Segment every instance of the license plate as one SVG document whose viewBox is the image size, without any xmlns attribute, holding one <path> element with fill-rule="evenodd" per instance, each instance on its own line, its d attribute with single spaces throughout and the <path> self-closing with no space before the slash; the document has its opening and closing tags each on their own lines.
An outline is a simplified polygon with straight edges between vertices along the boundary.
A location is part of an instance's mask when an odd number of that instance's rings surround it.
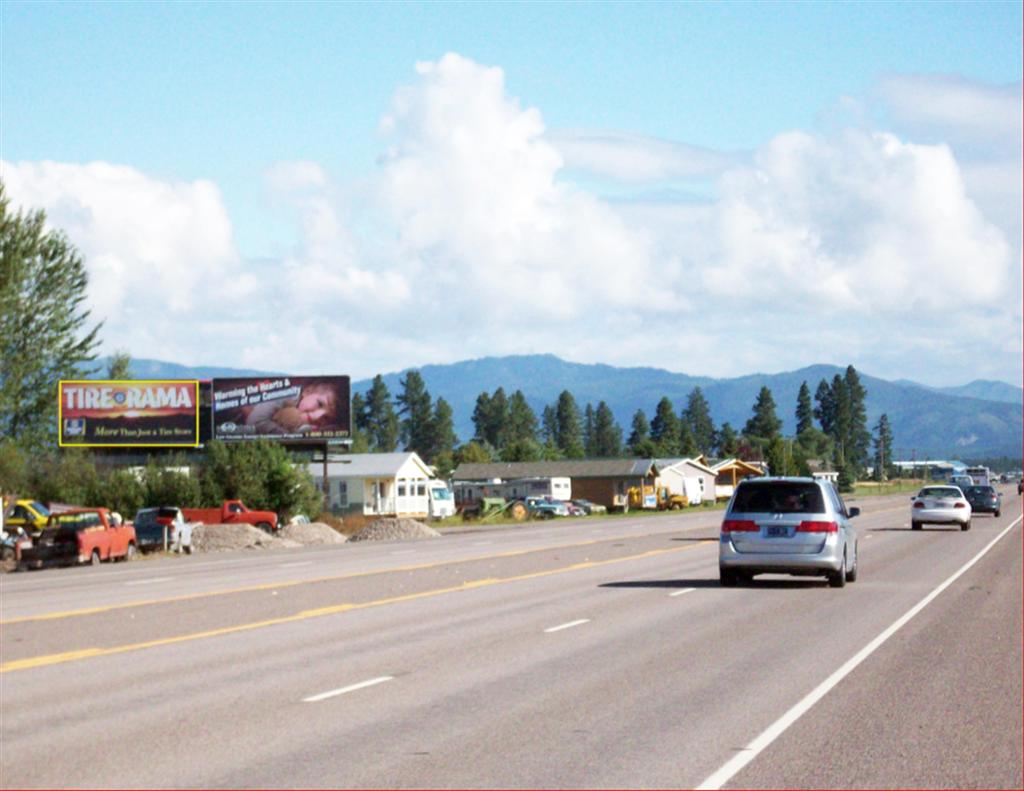
<svg viewBox="0 0 1024 791">
<path fill-rule="evenodd" d="M 788 537 L 789 533 L 788 528 L 783 526 L 767 526 L 765 533 L 766 537 Z"/>
</svg>

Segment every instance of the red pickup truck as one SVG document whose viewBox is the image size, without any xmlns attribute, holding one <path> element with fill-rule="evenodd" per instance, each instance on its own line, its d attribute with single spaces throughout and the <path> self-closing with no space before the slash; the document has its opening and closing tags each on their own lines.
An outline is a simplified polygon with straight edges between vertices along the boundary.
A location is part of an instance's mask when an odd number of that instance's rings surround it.
<svg viewBox="0 0 1024 791">
<path fill-rule="evenodd" d="M 96 565 L 105 560 L 129 560 L 134 557 L 137 547 L 135 531 L 132 525 L 112 519 L 109 510 L 104 508 L 82 508 L 51 515 L 45 528 L 34 535 L 32 547 L 21 551 L 22 566 L 35 567 L 52 564 L 68 564 L 89 563 Z"/>
<path fill-rule="evenodd" d="M 180 509 L 186 520 L 194 522 L 201 522 L 205 524 L 220 524 L 247 523 L 268 532 L 275 532 L 278 528 L 278 517 L 274 512 L 249 510 L 240 500 L 226 500 L 219 509 L 192 509 L 186 508 Z"/>
</svg>

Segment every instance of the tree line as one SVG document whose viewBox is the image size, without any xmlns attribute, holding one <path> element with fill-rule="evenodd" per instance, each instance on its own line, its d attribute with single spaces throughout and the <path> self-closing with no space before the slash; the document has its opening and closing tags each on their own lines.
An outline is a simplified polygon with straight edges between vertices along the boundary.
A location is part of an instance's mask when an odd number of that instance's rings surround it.
<svg viewBox="0 0 1024 791">
<path fill-rule="evenodd" d="M 650 421 L 642 408 L 634 413 L 627 438 L 606 402 L 587 403 L 583 409 L 567 389 L 537 415 L 520 389 L 508 395 L 503 387 L 477 395 L 472 417 L 474 435 L 463 444 L 455 434 L 452 408 L 444 398 L 433 400 L 419 371 L 408 371 L 399 382 L 399 392 L 393 398 L 382 375 L 375 376 L 365 394 L 355 393 L 352 399 L 354 452 L 392 452 L 399 449 L 414 451 L 446 477 L 459 463 L 472 462 L 632 457 L 638 458 L 716 456 L 766 461 L 773 474 L 810 474 L 810 460 L 822 460 L 839 474 L 840 487 L 847 489 L 873 463 L 876 478 L 884 479 L 892 461 L 892 431 L 884 413 L 872 433 L 867 429 L 866 389 L 852 364 L 843 373 L 819 382 L 813 399 L 807 381 L 802 383 L 795 407 L 796 433 L 784 438 L 772 391 L 763 385 L 753 405 L 751 416 L 739 432 L 727 422 L 716 427 L 707 399 L 699 386 L 692 389 L 679 413 L 667 395 L 659 400 Z"/>
</svg>

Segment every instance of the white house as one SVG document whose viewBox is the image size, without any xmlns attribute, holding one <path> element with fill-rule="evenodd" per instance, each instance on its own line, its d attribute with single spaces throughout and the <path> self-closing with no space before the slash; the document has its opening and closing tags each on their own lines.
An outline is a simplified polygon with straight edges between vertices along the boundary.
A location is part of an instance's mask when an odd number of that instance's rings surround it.
<svg viewBox="0 0 1024 791">
<path fill-rule="evenodd" d="M 414 452 L 355 454 L 336 457 L 327 463 L 328 509 L 335 513 L 358 511 L 366 515 L 423 517 L 436 514 L 436 509 L 431 506 L 432 498 L 442 497 L 448 489 L 432 479 L 432 469 Z M 323 489 L 323 463 L 308 464 L 308 470 L 319 487 Z"/>
<path fill-rule="evenodd" d="M 697 459 L 675 458 L 655 459 L 659 472 L 660 484 L 666 486 L 672 494 L 686 495 L 691 505 L 696 505 L 706 500 L 714 501 L 715 481 L 716 475 L 714 471 Z"/>
</svg>

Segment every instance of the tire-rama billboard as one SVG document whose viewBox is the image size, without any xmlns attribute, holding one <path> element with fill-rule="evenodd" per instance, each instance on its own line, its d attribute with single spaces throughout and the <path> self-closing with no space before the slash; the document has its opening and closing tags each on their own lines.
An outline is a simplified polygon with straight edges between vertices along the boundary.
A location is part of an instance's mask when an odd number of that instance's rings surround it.
<svg viewBox="0 0 1024 791">
<path fill-rule="evenodd" d="M 58 388 L 59 446 L 102 447 L 195 447 L 199 440 L 198 380 L 69 380 L 60 382 Z"/>
<path fill-rule="evenodd" d="M 213 379 L 213 437 L 220 440 L 257 439 L 261 438 L 294 441 L 324 441 L 350 438 L 350 378 L 346 376 L 311 376 Z"/>
</svg>

